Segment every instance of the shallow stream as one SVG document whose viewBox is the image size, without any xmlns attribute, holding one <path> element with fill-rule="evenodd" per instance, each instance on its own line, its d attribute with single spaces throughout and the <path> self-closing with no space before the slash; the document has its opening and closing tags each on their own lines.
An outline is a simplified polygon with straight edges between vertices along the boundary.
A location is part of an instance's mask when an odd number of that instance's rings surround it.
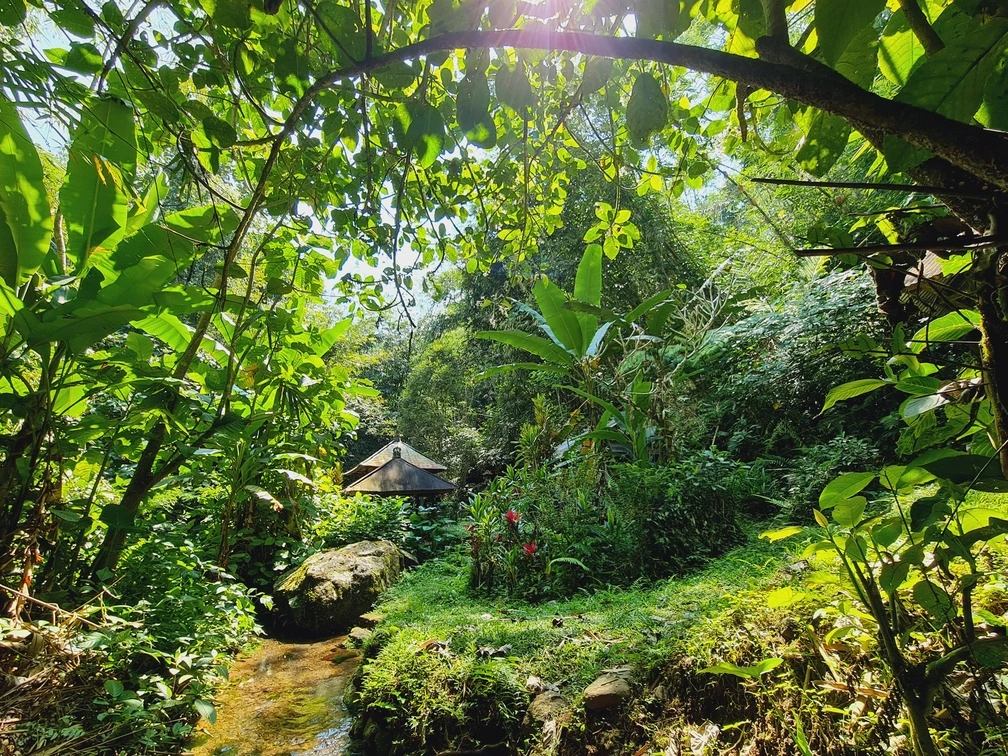
<svg viewBox="0 0 1008 756">
<path fill-rule="evenodd" d="M 289 643 L 269 638 L 260 647 L 239 659 L 231 668 L 229 682 L 216 698 L 217 720 L 213 726 L 203 720 L 187 754 L 194 756 L 342 756 L 347 753 L 351 720 L 343 704 L 343 690 L 359 664 L 359 653 L 344 649 L 345 636 L 309 643 Z"/>
</svg>

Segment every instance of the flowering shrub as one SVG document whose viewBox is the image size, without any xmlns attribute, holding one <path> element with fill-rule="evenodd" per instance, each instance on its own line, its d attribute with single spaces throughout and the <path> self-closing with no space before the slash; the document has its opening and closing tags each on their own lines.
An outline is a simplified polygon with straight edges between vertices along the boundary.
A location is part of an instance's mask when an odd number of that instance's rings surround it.
<svg viewBox="0 0 1008 756">
<path fill-rule="evenodd" d="M 544 586 L 542 578 L 550 567 L 545 550 L 538 545 L 542 540 L 539 530 L 530 517 L 524 515 L 516 502 L 509 503 L 516 492 L 508 478 L 501 478 L 492 482 L 487 491 L 473 496 L 470 503 L 470 515 L 472 522 L 465 527 L 469 537 L 472 561 L 470 585 L 473 589 L 489 591 L 502 587 L 508 594 L 517 594 L 529 597 L 540 595 Z"/>
<path fill-rule="evenodd" d="M 614 465 L 605 470 L 590 462 L 554 469 L 510 469 L 471 499 L 468 532 L 471 561 L 470 588 L 490 592 L 497 590 L 526 597 L 563 596 L 587 585 L 628 584 L 641 577 L 660 577 L 687 572 L 739 542 L 738 513 L 746 508 L 752 494 L 747 467 L 708 450 L 689 456 L 672 465 L 657 467 Z"/>
</svg>

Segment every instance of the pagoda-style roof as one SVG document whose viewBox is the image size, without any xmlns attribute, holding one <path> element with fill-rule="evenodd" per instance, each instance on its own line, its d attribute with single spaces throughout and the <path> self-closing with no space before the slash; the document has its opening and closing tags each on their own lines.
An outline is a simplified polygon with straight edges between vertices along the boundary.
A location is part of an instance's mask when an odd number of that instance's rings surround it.
<svg viewBox="0 0 1008 756">
<path fill-rule="evenodd" d="M 395 458 L 395 449 L 399 449 L 399 457 L 413 466 L 429 472 L 442 472 L 446 470 L 445 466 L 425 456 L 408 444 L 400 440 L 395 440 L 380 449 L 343 474 L 344 482 L 352 482 L 380 468 Z"/>
<path fill-rule="evenodd" d="M 388 462 L 343 489 L 344 493 L 361 493 L 383 495 L 416 496 L 426 496 L 446 493 L 455 490 L 456 486 L 398 456 L 394 456 Z"/>
</svg>

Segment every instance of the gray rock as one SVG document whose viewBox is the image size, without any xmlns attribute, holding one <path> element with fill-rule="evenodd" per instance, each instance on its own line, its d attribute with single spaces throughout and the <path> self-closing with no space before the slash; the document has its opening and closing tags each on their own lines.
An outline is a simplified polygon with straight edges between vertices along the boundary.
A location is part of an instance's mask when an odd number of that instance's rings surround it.
<svg viewBox="0 0 1008 756">
<path fill-rule="evenodd" d="M 587 687 L 583 694 L 583 702 L 586 710 L 600 711 L 618 706 L 631 696 L 631 688 L 624 676 L 611 672 L 605 672 Z"/>
<path fill-rule="evenodd" d="M 335 550 L 316 553 L 299 566 L 282 575 L 275 583 L 274 596 L 279 610 L 288 614 L 297 629 L 310 636 L 323 637 L 336 635 L 349 629 L 362 615 L 370 610 L 378 597 L 400 577 L 404 560 L 399 549 L 390 541 L 363 541 Z"/>
</svg>

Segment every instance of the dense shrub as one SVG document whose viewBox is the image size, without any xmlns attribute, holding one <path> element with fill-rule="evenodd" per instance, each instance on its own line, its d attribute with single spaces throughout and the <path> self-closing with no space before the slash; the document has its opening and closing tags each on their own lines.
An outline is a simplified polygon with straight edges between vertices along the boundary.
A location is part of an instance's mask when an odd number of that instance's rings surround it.
<svg viewBox="0 0 1008 756">
<path fill-rule="evenodd" d="M 746 465 L 714 451 L 701 451 L 672 465 L 656 467 L 618 464 L 605 469 L 590 461 L 554 469 L 510 470 L 471 501 L 470 516 L 471 587 L 489 591 L 503 589 L 509 593 L 532 597 L 567 595 L 584 586 L 610 584 L 628 584 L 643 577 L 653 578 L 688 572 L 742 540 L 738 519 L 764 495 L 769 478 L 758 466 Z"/>
<path fill-rule="evenodd" d="M 820 491 L 841 471 L 874 469 L 879 466 L 879 450 L 868 440 L 841 434 L 826 442 L 802 448 L 791 462 L 789 471 L 783 476 L 786 487 L 785 513 L 796 522 L 809 523 L 812 519 L 812 508 L 816 505 Z"/>
<path fill-rule="evenodd" d="M 421 561 L 441 556 L 464 540 L 465 534 L 464 528 L 459 522 L 459 503 L 455 500 L 421 500 L 412 501 L 405 510 L 407 532 L 403 546 L 409 553 Z"/>
<path fill-rule="evenodd" d="M 400 546 L 405 543 L 408 524 L 405 499 L 398 497 L 374 497 L 358 494 L 352 497 L 345 497 L 334 494 L 325 494 L 320 501 L 319 508 L 327 513 L 314 528 L 322 548 L 331 549 L 364 540 L 388 540 Z"/>
<path fill-rule="evenodd" d="M 440 752 L 463 739 L 476 745 L 507 744 L 507 752 L 517 752 L 518 744 L 514 739 L 521 734 L 520 725 L 527 706 L 527 694 L 510 664 L 500 659 L 474 657 L 469 649 L 435 645 L 429 649 L 417 648 L 417 640 L 409 633 L 398 634 L 378 652 L 377 661 L 365 665 L 358 689 L 350 692 L 346 701 L 355 714 L 354 732 L 370 753 L 397 755 Z"/>
<path fill-rule="evenodd" d="M 712 332 L 705 345 L 691 361 L 690 372 L 695 378 L 691 396 L 705 422 L 697 426 L 704 444 L 714 438 L 717 445 L 748 461 L 762 457 L 788 458 L 799 453 L 800 448 L 822 443 L 841 433 L 875 437 L 879 435 L 878 418 L 895 409 L 895 403 L 878 394 L 857 400 L 871 411 L 819 414 L 829 388 L 865 376 L 866 365 L 860 358 L 844 354 L 840 345 L 861 333 L 880 339 L 885 333 L 883 317 L 879 314 L 871 279 L 855 271 L 836 272 L 794 287 L 777 301 L 750 307 L 747 315 Z"/>
<path fill-rule="evenodd" d="M 752 493 L 747 483 L 747 466 L 715 452 L 704 450 L 672 466 L 650 468 L 628 465 L 615 466 L 610 477 L 609 496 L 618 518 L 628 523 L 636 541 L 633 556 L 637 568 L 650 577 L 684 573 L 701 566 L 710 558 L 719 554 L 740 541 L 739 515 L 749 502 Z"/>
<path fill-rule="evenodd" d="M 114 742 L 129 743 L 128 752 L 165 752 L 190 733 L 198 714 L 213 719 L 212 698 L 216 687 L 226 678 L 229 652 L 236 652 L 257 631 L 255 594 L 211 562 L 185 534 L 158 526 L 124 555 L 120 578 L 107 593 L 99 594 L 84 611 L 96 622 L 68 642 L 57 628 L 50 628 L 54 653 L 49 665 L 68 667 L 53 690 L 47 713 L 30 722 L 24 735 L 38 746 L 48 743 L 53 752 L 77 752 L 77 743 L 86 744 L 91 733 Z M 0 635 L 12 628 L 0 626 Z"/>
</svg>

